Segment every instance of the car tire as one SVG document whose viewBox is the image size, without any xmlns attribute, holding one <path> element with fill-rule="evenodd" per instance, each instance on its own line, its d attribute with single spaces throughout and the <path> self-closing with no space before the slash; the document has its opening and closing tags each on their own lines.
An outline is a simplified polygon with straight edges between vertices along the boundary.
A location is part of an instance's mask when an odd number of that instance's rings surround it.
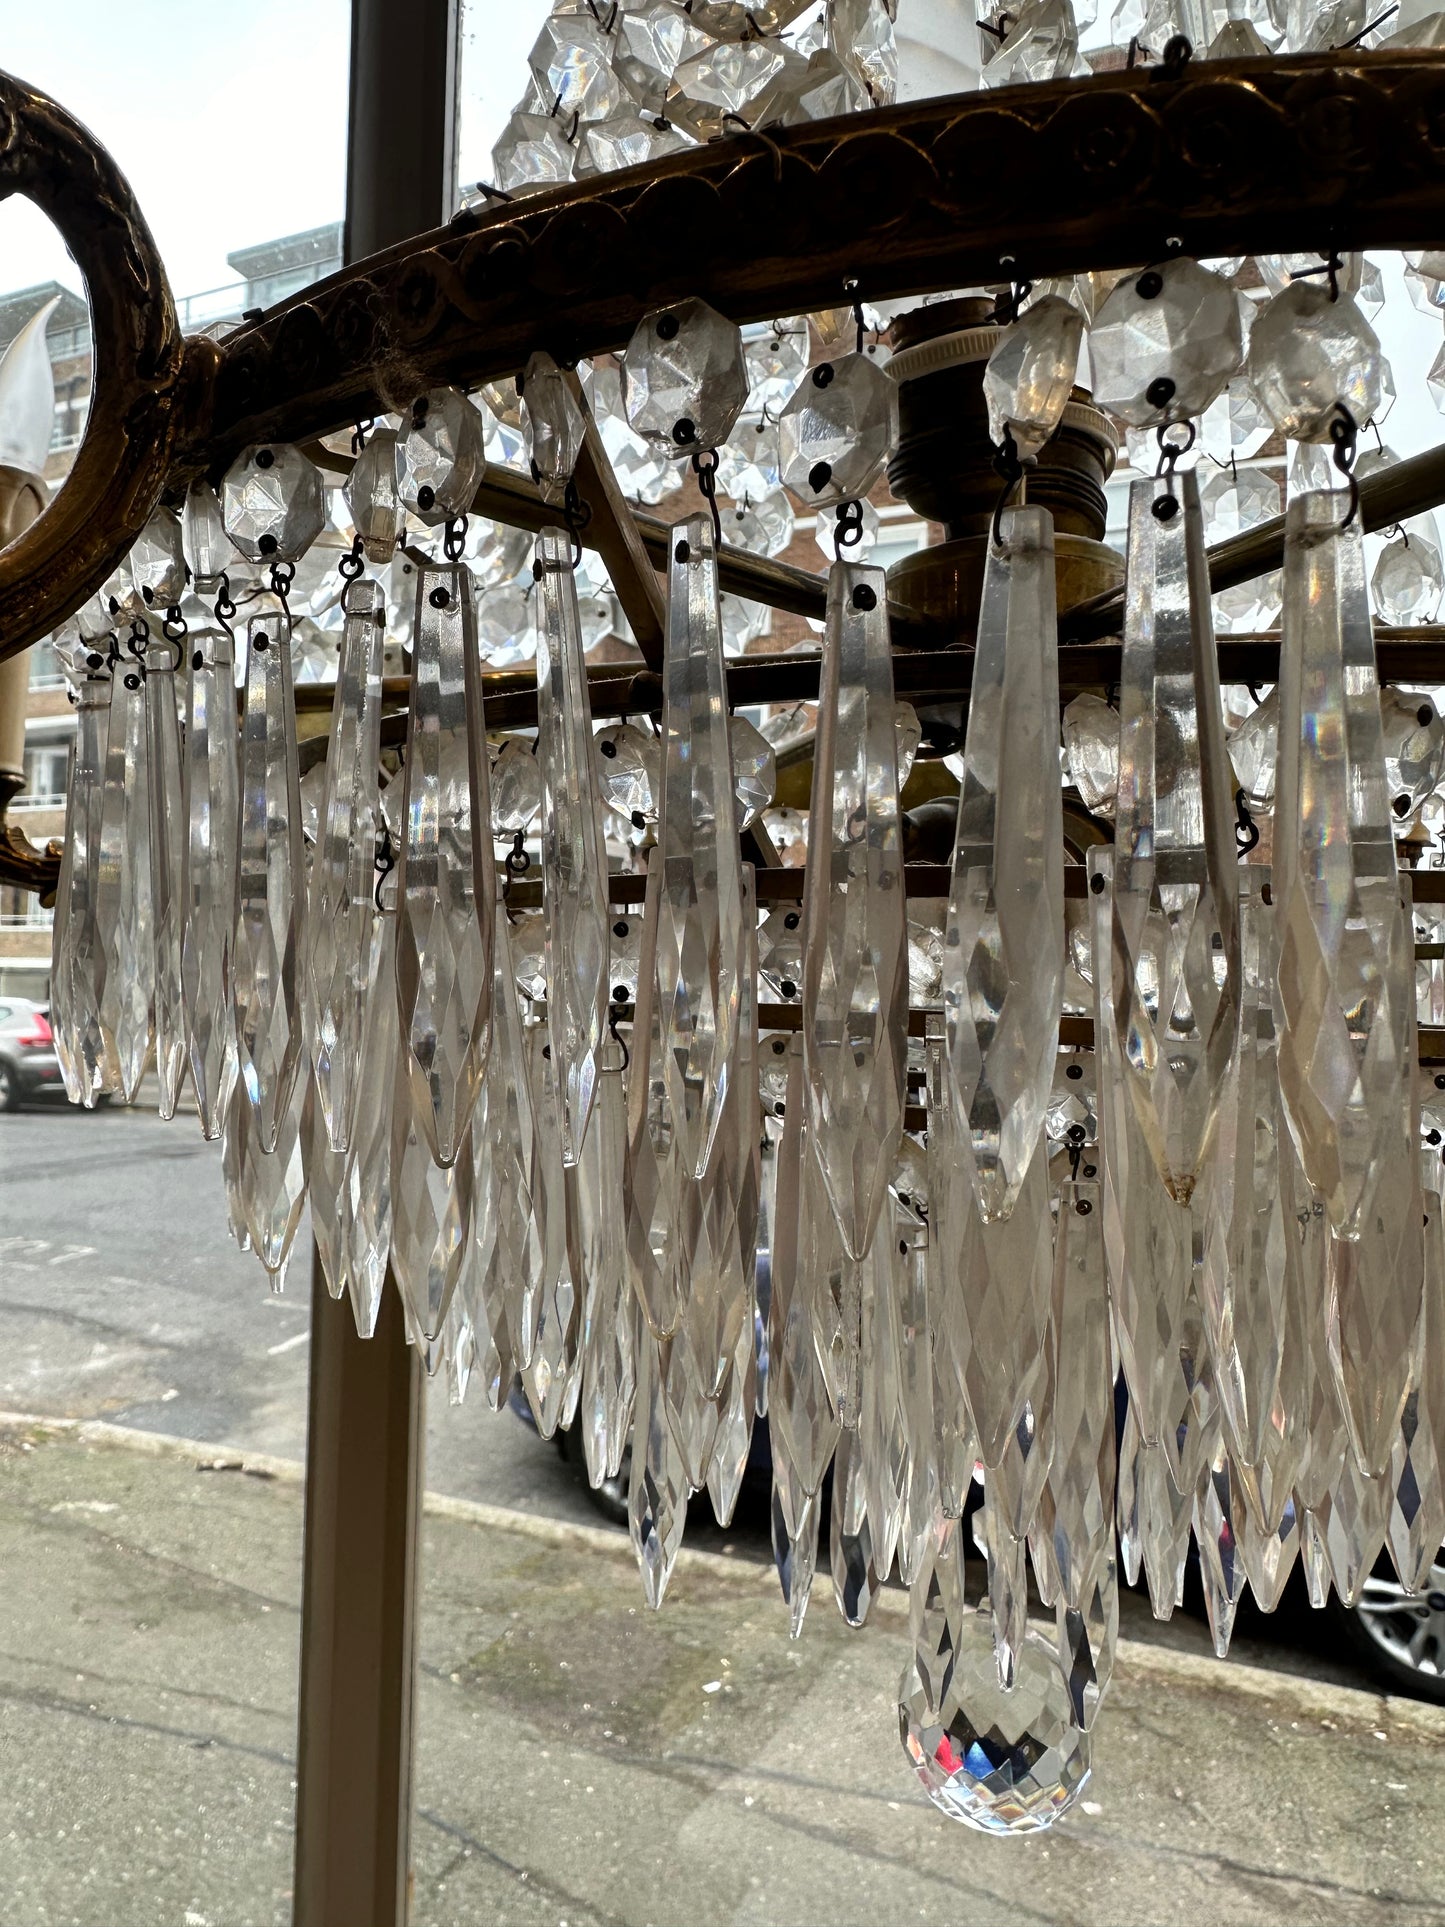
<svg viewBox="0 0 1445 1927">
<path fill-rule="evenodd" d="M 18 1110 L 20 1102 L 20 1090 L 18 1074 L 8 1061 L 0 1058 L 0 1113 L 12 1113 Z"/>
<path fill-rule="evenodd" d="M 1445 1562 L 1434 1565 L 1429 1589 L 1417 1595 L 1405 1594 L 1387 1560 L 1382 1560 L 1366 1583 L 1358 1606 L 1349 1610 L 1332 1597 L 1329 1610 L 1351 1650 L 1380 1683 L 1392 1691 L 1438 1704 L 1445 1704 Z"/>
</svg>

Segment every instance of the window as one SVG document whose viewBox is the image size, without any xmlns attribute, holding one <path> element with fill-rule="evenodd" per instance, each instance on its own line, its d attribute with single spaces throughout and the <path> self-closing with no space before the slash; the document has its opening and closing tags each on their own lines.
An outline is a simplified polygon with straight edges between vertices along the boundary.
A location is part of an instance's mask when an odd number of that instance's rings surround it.
<svg viewBox="0 0 1445 1927">
<path fill-rule="evenodd" d="M 69 747 L 63 740 L 28 744 L 25 755 L 25 789 L 16 800 L 16 806 L 36 809 L 57 807 L 64 804 L 67 790 Z"/>
<path fill-rule="evenodd" d="M 56 655 L 53 639 L 44 638 L 32 648 L 30 660 L 29 686 L 31 690 L 44 690 L 64 687 L 65 679 Z"/>
</svg>

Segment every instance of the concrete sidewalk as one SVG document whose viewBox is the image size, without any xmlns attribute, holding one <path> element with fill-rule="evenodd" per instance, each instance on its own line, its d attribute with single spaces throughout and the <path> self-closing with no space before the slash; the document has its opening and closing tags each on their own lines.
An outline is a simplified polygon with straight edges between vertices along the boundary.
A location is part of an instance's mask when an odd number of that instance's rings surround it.
<svg viewBox="0 0 1445 1927">
<path fill-rule="evenodd" d="M 1002 1843 L 967 1833 L 933 1813 L 904 1768 L 892 1705 L 907 1634 L 899 1596 L 861 1633 L 847 1632 L 821 1580 L 802 1641 L 791 1645 L 772 1574 L 732 1557 L 687 1553 L 661 1615 L 646 1612 L 624 1538 L 441 1500 L 426 1512 L 417 1788 L 415 1920 L 427 1927 L 592 1927 L 592 1923 L 853 1927 L 908 1921 L 1122 1927 L 1329 1921 L 1332 1927 L 1445 1926 L 1445 1711 L 1126 1638 L 1099 1733 L 1087 1806 L 1050 1838 Z M 0 1427 L 0 1922 L 6 1927 L 267 1927 L 288 1921 L 302 1491 L 295 1468 L 93 1428 Z"/>
</svg>

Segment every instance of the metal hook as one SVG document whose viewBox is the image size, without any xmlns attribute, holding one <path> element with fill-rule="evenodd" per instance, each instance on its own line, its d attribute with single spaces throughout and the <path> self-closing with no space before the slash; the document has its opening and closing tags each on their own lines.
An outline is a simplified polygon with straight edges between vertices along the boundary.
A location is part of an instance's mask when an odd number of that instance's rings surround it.
<svg viewBox="0 0 1445 1927">
<path fill-rule="evenodd" d="M 1333 450 L 1333 465 L 1346 479 L 1350 495 L 1348 511 L 1340 525 L 1341 530 L 1350 528 L 1358 515 L 1360 497 L 1359 484 L 1353 470 L 1357 452 L 1359 429 L 1353 414 L 1343 402 L 1337 402 L 1329 427 L 1329 437 Z"/>
</svg>

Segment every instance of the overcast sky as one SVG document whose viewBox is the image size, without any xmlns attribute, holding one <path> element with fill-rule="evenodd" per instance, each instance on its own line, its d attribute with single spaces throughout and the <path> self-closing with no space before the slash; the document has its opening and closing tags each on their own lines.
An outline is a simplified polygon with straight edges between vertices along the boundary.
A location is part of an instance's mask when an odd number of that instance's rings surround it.
<svg viewBox="0 0 1445 1927">
<path fill-rule="evenodd" d="M 176 295 L 183 296 L 234 282 L 227 252 L 342 218 L 350 0 L 51 0 L 25 6 L 11 0 L 0 16 L 0 67 L 52 95 L 95 132 L 128 176 L 151 226 Z M 490 173 L 490 147 L 526 84 L 526 55 L 549 9 L 548 0 L 464 0 L 459 171 L 464 184 Z M 1383 432 L 1401 455 L 1440 441 L 1442 424 L 1426 390 L 1425 373 L 1443 343 L 1440 320 L 1418 314 L 1402 296 L 1398 260 L 1381 256 L 1391 301 L 1377 324 L 1395 373 L 1400 398 Z M 54 279 L 79 288 L 79 276 L 52 228 L 28 203 L 0 201 L 0 291 Z M 926 0 L 901 0 L 905 10 Z"/>
</svg>

